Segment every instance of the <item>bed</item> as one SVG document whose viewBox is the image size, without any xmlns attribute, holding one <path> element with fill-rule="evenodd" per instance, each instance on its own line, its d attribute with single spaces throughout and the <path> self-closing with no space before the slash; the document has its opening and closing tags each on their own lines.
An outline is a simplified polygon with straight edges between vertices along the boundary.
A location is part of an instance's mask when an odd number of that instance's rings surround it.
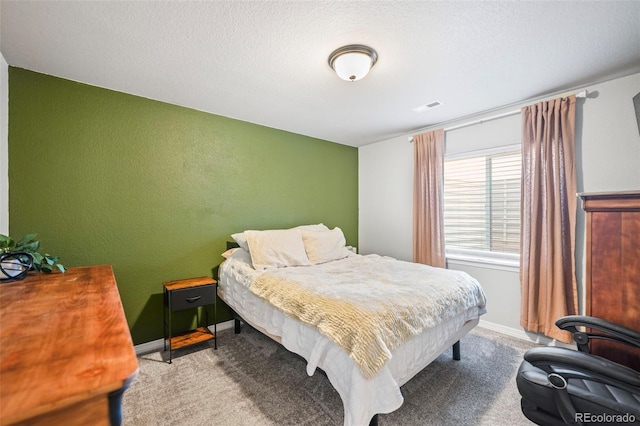
<svg viewBox="0 0 640 426">
<path fill-rule="evenodd" d="M 239 247 L 225 252 L 225 260 L 219 268 L 218 296 L 235 312 L 237 333 L 240 319 L 307 360 L 307 374 L 312 375 L 318 367 L 322 369 L 343 401 L 345 426 L 364 425 L 377 422 L 377 414 L 389 413 L 399 408 L 404 402 L 400 387 L 447 349 L 454 345 L 454 358 L 459 359 L 459 340 L 474 327 L 485 310 L 486 299 L 480 284 L 464 272 L 436 268 L 376 255 L 359 255 L 347 246 L 341 230 L 320 224 L 297 227 L 285 230 L 246 231 L 232 236 Z"/>
</svg>

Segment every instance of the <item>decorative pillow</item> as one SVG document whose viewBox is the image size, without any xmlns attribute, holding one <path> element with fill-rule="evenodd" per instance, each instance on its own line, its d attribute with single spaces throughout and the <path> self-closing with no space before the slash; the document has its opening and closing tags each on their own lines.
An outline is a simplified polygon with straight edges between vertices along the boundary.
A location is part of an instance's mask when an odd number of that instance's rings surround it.
<svg viewBox="0 0 640 426">
<path fill-rule="evenodd" d="M 302 225 L 289 229 L 295 229 L 313 231 L 328 231 L 329 229 L 325 224 L 320 223 L 318 224 L 306 225 Z M 233 234 L 231 236 L 238 245 L 245 250 L 249 251 L 247 240 L 243 231 L 239 233 Z"/>
<path fill-rule="evenodd" d="M 246 237 L 253 266 L 257 270 L 262 270 L 267 268 L 271 268 L 295 266 L 306 266 L 311 265 L 307 257 L 302 237 L 302 231 L 295 229 L 289 229 L 287 230 L 245 231 L 244 233 Z"/>
<path fill-rule="evenodd" d="M 329 231 L 329 228 L 325 225 L 322 223 L 318 223 L 320 224 L 302 225 L 298 226 L 290 229 L 298 229 L 302 231 L 314 231 L 318 232 L 323 231 Z"/>
<path fill-rule="evenodd" d="M 344 258 L 350 255 L 350 251 L 346 247 L 346 241 L 342 231 L 338 226 L 332 230 L 328 231 L 302 231 L 302 237 L 306 253 L 311 264 L 316 264 L 323 263 Z"/>
<path fill-rule="evenodd" d="M 247 251 L 249 251 L 249 249 L 246 237 L 243 231 L 239 233 L 236 233 L 231 235 L 232 239 L 243 249 Z"/>
</svg>

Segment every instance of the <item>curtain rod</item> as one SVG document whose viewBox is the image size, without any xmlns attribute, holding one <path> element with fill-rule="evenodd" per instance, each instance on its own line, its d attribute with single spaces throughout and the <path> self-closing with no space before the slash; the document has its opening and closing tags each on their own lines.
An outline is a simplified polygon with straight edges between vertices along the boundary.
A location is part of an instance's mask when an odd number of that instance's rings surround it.
<svg viewBox="0 0 640 426">
<path fill-rule="evenodd" d="M 514 115 L 521 113 L 521 109 L 518 109 L 488 117 L 457 125 L 449 127 L 443 129 L 445 132 L 455 130 L 473 125 L 480 124 L 489 121 Z M 574 95 L 578 98 L 586 98 L 588 94 L 588 90 L 584 90 Z M 413 142 L 413 136 L 409 136 L 408 140 L 410 143 Z"/>
</svg>

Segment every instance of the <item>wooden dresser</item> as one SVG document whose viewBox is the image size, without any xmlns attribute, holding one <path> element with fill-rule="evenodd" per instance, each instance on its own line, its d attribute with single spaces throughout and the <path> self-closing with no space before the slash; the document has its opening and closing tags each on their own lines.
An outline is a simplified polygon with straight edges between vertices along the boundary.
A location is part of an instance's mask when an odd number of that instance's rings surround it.
<svg viewBox="0 0 640 426">
<path fill-rule="evenodd" d="M 114 276 L 110 265 L 69 268 L 68 273 L 32 274 L 22 281 L 0 284 L 0 425 L 22 424 L 37 425 L 107 425 L 121 424 L 121 396 L 138 372 L 138 363 Z"/>
<path fill-rule="evenodd" d="M 586 215 L 586 314 L 608 320 L 636 330 L 640 330 L 640 191 L 629 192 L 580 194 Z M 637 350 L 621 345 L 604 341 L 596 341 L 591 344 L 591 352 L 640 370 L 640 357 Z"/>
</svg>

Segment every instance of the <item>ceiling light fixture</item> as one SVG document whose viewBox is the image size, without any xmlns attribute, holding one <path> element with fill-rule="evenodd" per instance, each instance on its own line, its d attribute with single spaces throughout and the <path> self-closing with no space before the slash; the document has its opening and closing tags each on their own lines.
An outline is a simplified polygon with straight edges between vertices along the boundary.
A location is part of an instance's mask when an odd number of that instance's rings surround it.
<svg viewBox="0 0 640 426">
<path fill-rule="evenodd" d="M 329 56 L 328 60 L 329 64 L 335 71 L 340 78 L 347 81 L 356 81 L 365 77 L 373 66 L 377 62 L 378 56 L 376 51 L 368 46 L 360 45 L 348 45 L 337 49 Z"/>
</svg>

